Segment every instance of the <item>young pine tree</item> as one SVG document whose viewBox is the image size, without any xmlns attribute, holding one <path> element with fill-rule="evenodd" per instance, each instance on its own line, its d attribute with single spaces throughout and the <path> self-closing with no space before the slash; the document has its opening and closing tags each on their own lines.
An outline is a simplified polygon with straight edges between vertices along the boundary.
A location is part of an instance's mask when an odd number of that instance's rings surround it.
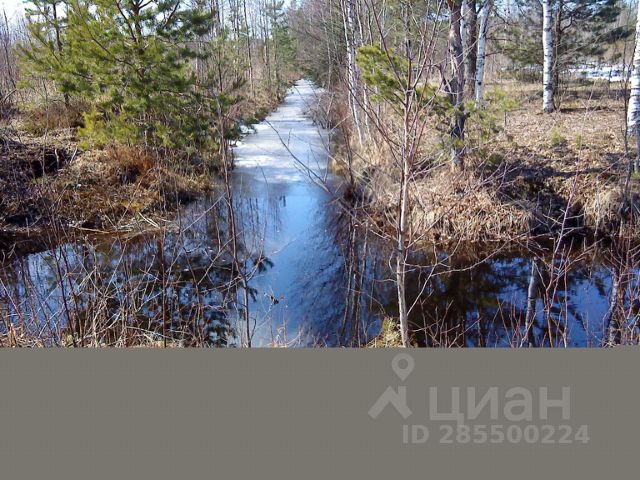
<svg viewBox="0 0 640 480">
<path fill-rule="evenodd" d="M 25 11 L 27 22 L 27 28 L 29 32 L 29 45 L 20 49 L 31 67 L 32 73 L 50 80 L 54 82 L 63 95 L 67 106 L 69 105 L 70 75 L 67 59 L 71 56 L 66 40 L 67 20 L 69 5 L 67 0 L 31 0 Z"/>
<path fill-rule="evenodd" d="M 206 119 L 201 113 L 206 111 L 207 101 L 195 88 L 195 76 L 189 62 L 197 55 L 191 45 L 199 36 L 210 30 L 212 17 L 198 9 L 185 6 L 181 0 L 69 0 L 65 5 L 65 22 L 58 27 L 51 20 L 52 14 L 43 21 L 32 23 L 33 46 L 25 55 L 33 69 L 56 81 L 63 92 L 85 99 L 93 106 L 85 118 L 85 127 L 81 132 L 90 142 L 103 143 L 108 141 L 171 148 L 192 148 L 205 144 L 208 137 Z M 57 30 L 62 31 L 62 25 L 64 30 L 59 47 L 54 40 Z M 53 58 L 48 57 L 47 52 L 54 52 Z M 37 0 L 51 3 L 57 0 Z"/>
</svg>

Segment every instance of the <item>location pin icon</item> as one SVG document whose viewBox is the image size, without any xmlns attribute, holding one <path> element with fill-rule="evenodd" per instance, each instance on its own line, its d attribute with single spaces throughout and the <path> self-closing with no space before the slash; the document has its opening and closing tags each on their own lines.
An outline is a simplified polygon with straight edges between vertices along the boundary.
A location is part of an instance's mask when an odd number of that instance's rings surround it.
<svg viewBox="0 0 640 480">
<path fill-rule="evenodd" d="M 400 353 L 393 358 L 392 363 L 392 368 L 396 375 L 403 381 L 405 381 L 413 370 L 415 365 L 414 359 L 408 354 L 404 353 Z"/>
</svg>

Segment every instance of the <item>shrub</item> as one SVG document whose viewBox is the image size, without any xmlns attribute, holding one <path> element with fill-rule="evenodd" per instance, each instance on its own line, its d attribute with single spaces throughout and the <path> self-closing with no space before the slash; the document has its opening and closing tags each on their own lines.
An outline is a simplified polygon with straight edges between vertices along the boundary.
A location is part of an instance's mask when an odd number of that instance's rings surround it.
<svg viewBox="0 0 640 480">
<path fill-rule="evenodd" d="M 560 130 L 556 127 L 555 127 L 551 129 L 550 134 L 550 140 L 551 146 L 556 147 L 558 147 L 566 143 L 566 139 L 565 137 Z"/>
<path fill-rule="evenodd" d="M 133 147 L 118 145 L 114 145 L 108 149 L 108 161 L 115 169 L 118 183 L 125 184 L 134 182 L 146 174 L 155 166 L 156 162 L 155 156 L 147 150 L 141 147 Z"/>
<path fill-rule="evenodd" d="M 77 103 L 72 104 L 68 107 L 61 101 L 55 101 L 34 108 L 28 111 L 25 117 L 24 128 L 29 132 L 35 135 L 42 135 L 47 132 L 54 130 L 75 128 L 84 126 L 83 112 L 84 105 Z"/>
<path fill-rule="evenodd" d="M 577 134 L 574 139 L 574 148 L 578 150 L 582 148 L 583 146 L 584 140 L 582 135 L 581 134 Z"/>
</svg>

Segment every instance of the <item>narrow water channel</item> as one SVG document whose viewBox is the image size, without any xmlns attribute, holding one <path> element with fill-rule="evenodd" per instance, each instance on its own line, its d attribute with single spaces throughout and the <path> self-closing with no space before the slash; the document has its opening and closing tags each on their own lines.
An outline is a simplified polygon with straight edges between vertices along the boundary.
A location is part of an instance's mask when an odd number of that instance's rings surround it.
<svg viewBox="0 0 640 480">
<path fill-rule="evenodd" d="M 175 220 L 176 228 L 143 237 L 91 238 L 79 235 L 36 253 L 5 252 L 0 258 L 0 309 L 11 321 L 50 337 L 50 344 L 62 344 L 70 318 L 87 341 L 108 345 L 128 345 L 134 335 L 146 335 L 157 341 L 167 338 L 182 345 L 246 346 L 246 317 L 253 346 L 363 346 L 379 335 L 385 318 L 396 318 L 396 291 L 390 266 L 392 250 L 337 207 L 335 197 L 341 181 L 330 173 L 329 133 L 313 123 L 308 112 L 318 93 L 309 82 L 299 81 L 291 88 L 282 105 L 234 146 L 233 199 L 238 235 L 238 253 L 246 272 L 249 303 L 245 305 L 242 287 L 230 287 L 229 225 L 219 192 L 185 207 Z M 414 341 L 421 346 L 601 346 L 609 340 L 624 343 L 624 335 L 636 330 L 639 292 L 637 261 L 627 250 L 581 246 L 568 252 L 550 247 L 525 248 L 519 245 L 468 245 L 449 252 L 429 247 L 414 256 L 407 284 Z M 100 338 L 91 338 L 95 325 L 101 325 Z M 611 324 L 619 325 L 621 334 L 611 335 Z"/>
<path fill-rule="evenodd" d="M 329 133 L 311 121 L 309 111 L 317 100 L 317 92 L 308 81 L 299 81 L 291 89 L 281 106 L 239 143 L 234 150 L 235 167 L 233 184 L 240 236 L 248 257 L 262 259 L 257 268 L 248 268 L 252 292 L 249 311 L 254 324 L 254 338 L 258 343 L 307 344 L 318 342 L 340 343 L 337 336 L 343 327 L 345 308 L 348 298 L 345 282 L 346 270 L 344 237 L 334 199 L 340 181 L 329 171 Z M 368 321 L 358 327 L 366 334 L 372 328 Z"/>
</svg>

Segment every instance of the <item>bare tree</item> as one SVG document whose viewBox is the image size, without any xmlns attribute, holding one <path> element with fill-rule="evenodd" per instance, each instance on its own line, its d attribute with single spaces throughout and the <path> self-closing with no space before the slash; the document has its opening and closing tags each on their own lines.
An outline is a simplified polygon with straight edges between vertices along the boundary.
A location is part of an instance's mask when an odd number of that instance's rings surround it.
<svg viewBox="0 0 640 480">
<path fill-rule="evenodd" d="M 448 44 L 452 73 L 452 77 L 448 83 L 448 92 L 453 110 L 451 122 L 451 137 L 452 145 L 451 154 L 452 168 L 459 169 L 463 169 L 464 141 L 464 127 L 465 123 L 464 104 L 464 88 L 465 82 L 464 59 L 461 32 L 461 12 L 462 0 L 447 0 L 447 4 L 449 8 L 450 12 Z"/>
<path fill-rule="evenodd" d="M 552 4 L 551 0 L 543 0 L 543 33 L 542 37 L 544 54 L 543 73 L 543 112 L 550 113 L 554 111 L 554 54 L 553 33 Z"/>
<path fill-rule="evenodd" d="M 16 61 L 14 53 L 15 39 L 14 33 L 11 28 L 5 10 L 0 17 L 0 118 L 11 110 L 12 104 L 11 100 L 16 90 Z"/>
<path fill-rule="evenodd" d="M 635 160 L 633 163 L 635 172 L 640 171 L 640 93 L 640 9 L 639 7 L 636 26 L 635 49 L 633 59 L 633 67 L 630 80 L 630 96 L 628 104 L 627 117 L 627 135 L 631 136 L 636 135 L 636 140 L 637 152 Z"/>
<path fill-rule="evenodd" d="M 478 21 L 478 13 L 476 0 L 463 0 L 463 18 L 464 26 L 463 45 L 465 60 L 465 78 L 468 80 L 465 86 L 466 96 L 473 99 L 475 91 L 475 82 L 477 67 L 477 47 L 479 38 Z"/>
</svg>

